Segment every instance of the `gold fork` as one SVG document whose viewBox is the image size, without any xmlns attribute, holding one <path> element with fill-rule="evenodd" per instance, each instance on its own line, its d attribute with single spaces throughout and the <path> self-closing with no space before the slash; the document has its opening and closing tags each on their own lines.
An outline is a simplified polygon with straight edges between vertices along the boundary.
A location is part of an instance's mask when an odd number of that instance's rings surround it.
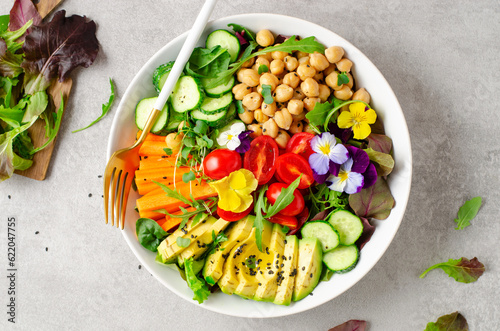
<svg viewBox="0 0 500 331">
<path fill-rule="evenodd" d="M 108 224 L 109 203 L 111 198 L 111 225 L 114 225 L 115 215 L 116 217 L 116 227 L 124 228 L 127 203 L 135 171 L 138 167 L 139 163 L 139 157 L 138 153 L 140 145 L 144 140 L 151 129 L 172 91 L 200 36 L 203 31 L 217 0 L 206 0 L 191 29 L 185 41 L 150 114 L 140 137 L 132 146 L 116 151 L 111 157 L 106 167 L 104 175 L 104 207 L 106 224 Z"/>
</svg>

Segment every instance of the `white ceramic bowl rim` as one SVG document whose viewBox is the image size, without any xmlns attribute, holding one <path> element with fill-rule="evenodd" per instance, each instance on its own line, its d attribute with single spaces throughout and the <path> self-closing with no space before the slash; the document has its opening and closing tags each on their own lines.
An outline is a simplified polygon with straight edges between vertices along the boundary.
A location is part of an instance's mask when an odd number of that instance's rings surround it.
<svg viewBox="0 0 500 331">
<path fill-rule="evenodd" d="M 256 13 L 231 16 L 209 22 L 200 40 L 205 40 L 208 33 L 216 29 L 227 28 L 227 23 L 237 23 L 255 31 L 265 28 L 282 35 L 315 36 L 317 40 L 328 46 L 337 45 L 342 46 L 346 51 L 346 56 L 354 62 L 353 72 L 358 86 L 367 88 L 372 97 L 372 106 L 382 120 L 388 136 L 393 139 L 394 155 L 396 165 L 388 181 L 392 194 L 397 202 L 388 219 L 381 221 L 373 220 L 376 230 L 368 244 L 363 248 L 359 262 L 354 271 L 341 275 L 334 275 L 329 282 L 321 282 L 310 296 L 287 307 L 241 299 L 235 295 L 229 296 L 222 293 L 212 294 L 207 301 L 199 306 L 212 311 L 232 316 L 256 318 L 285 316 L 308 310 L 333 299 L 350 288 L 369 272 L 386 251 L 394 237 L 403 218 L 410 190 L 412 171 L 412 159 L 410 139 L 403 113 L 394 93 L 381 73 L 366 56 L 346 40 L 325 28 L 304 20 L 286 16 L 273 14 Z M 161 64 L 174 59 L 187 35 L 186 31 L 160 49 L 139 71 L 126 90 L 118 107 L 111 128 L 107 151 L 108 159 L 115 150 L 131 145 L 135 138 L 136 129 L 133 119 L 133 115 L 136 103 L 142 98 L 155 95 L 151 81 L 153 70 Z M 135 220 L 138 216 L 134 210 L 134 202 L 138 195 L 131 194 L 128 204 L 126 225 L 123 235 L 129 247 L 148 271 L 170 290 L 193 304 L 198 305 L 192 298 L 192 293 L 180 276 L 177 271 L 154 262 L 155 254 L 144 249 L 137 241 L 135 234 Z"/>
</svg>

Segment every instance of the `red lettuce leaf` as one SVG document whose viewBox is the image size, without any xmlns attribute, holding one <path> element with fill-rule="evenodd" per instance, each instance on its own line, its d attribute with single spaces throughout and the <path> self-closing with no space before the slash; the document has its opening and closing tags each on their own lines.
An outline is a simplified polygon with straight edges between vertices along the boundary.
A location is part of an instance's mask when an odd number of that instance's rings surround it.
<svg viewBox="0 0 500 331">
<path fill-rule="evenodd" d="M 370 148 L 376 151 L 388 154 L 390 154 L 390 153 L 392 149 L 392 139 L 385 135 L 372 133 L 367 137 L 368 143 L 368 148 Z"/>
<path fill-rule="evenodd" d="M 35 6 L 31 0 L 15 0 L 14 4 L 10 12 L 9 31 L 15 31 L 19 29 L 25 25 L 29 20 L 33 20 L 33 25 L 38 25 L 43 21 L 37 10 Z M 22 40 L 23 36 L 19 39 Z"/>
<path fill-rule="evenodd" d="M 12 78 L 17 76 L 22 73 L 22 69 L 20 66 L 22 62 L 22 55 L 16 54 L 11 53 L 8 49 L 7 43 L 0 37 L 0 75 L 6 77 Z"/>
<path fill-rule="evenodd" d="M 394 167 L 394 161 L 393 157 L 389 154 L 382 152 L 376 151 L 371 148 L 363 149 L 368 155 L 370 160 L 375 166 L 378 176 L 388 176 L 392 171 Z"/>
<path fill-rule="evenodd" d="M 349 320 L 349 321 L 330 329 L 327 331 L 365 331 L 367 324 L 367 322 L 363 320 Z"/>
<path fill-rule="evenodd" d="M 369 220 L 363 217 L 360 217 L 361 220 L 363 224 L 363 231 L 361 235 L 356 242 L 356 244 L 359 250 L 361 250 L 364 246 L 371 238 L 371 237 L 375 231 L 375 226 L 371 225 L 369 221 Z"/>
<path fill-rule="evenodd" d="M 469 260 L 463 257 L 460 259 L 450 259 L 446 262 L 436 264 L 430 267 L 421 274 L 419 278 L 423 278 L 430 271 L 434 269 L 440 268 L 450 276 L 459 282 L 466 283 L 471 283 L 477 281 L 479 277 L 481 277 L 485 270 L 484 266 L 475 256 L 473 259 Z"/>
<path fill-rule="evenodd" d="M 50 85 L 51 81 L 57 77 L 60 81 L 64 81 L 69 75 L 72 70 L 79 66 L 87 67 L 91 65 L 97 56 L 99 49 L 99 44 L 95 35 L 96 31 L 96 25 L 94 21 L 87 21 L 86 17 L 75 15 L 69 17 L 65 17 L 65 11 L 61 10 L 56 13 L 51 21 L 48 23 L 32 27 L 32 31 L 26 38 L 23 48 L 25 55 L 25 60 L 22 65 L 26 72 L 25 81 L 25 89 L 27 94 L 32 94 L 44 90 Z"/>
<path fill-rule="evenodd" d="M 450 314 L 439 317 L 437 321 L 428 323 L 424 331 L 468 331 L 469 329 L 467 321 L 464 316 L 457 312 L 455 312 Z"/>
<path fill-rule="evenodd" d="M 354 211 L 359 217 L 372 218 L 383 220 L 387 218 L 395 204 L 395 201 L 390 191 L 388 184 L 382 177 L 379 177 L 374 185 L 364 189 L 360 192 L 349 196 L 349 204 Z"/>
</svg>

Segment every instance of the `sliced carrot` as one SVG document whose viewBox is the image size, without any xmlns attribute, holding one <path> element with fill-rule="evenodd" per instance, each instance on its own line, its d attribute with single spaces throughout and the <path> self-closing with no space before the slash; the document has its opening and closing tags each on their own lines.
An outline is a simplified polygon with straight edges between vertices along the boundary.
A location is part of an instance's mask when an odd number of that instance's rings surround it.
<svg viewBox="0 0 500 331">
<path fill-rule="evenodd" d="M 181 206 L 185 208 L 186 204 L 181 201 L 171 197 L 168 197 L 164 191 L 160 187 L 139 198 L 136 202 L 140 217 L 146 217 L 155 219 L 159 219 L 163 214 L 155 212 L 155 210 L 164 209 L 169 213 L 177 211 Z M 216 196 L 217 192 L 209 185 L 203 181 L 200 185 L 195 181 L 187 184 L 183 182 L 179 182 L 177 186 L 177 190 L 182 196 L 189 197 L 191 192 L 194 199 L 198 200 L 200 199 L 204 200 L 210 197 Z"/>
<path fill-rule="evenodd" d="M 168 155 L 163 155 L 161 156 L 143 156 L 140 161 L 139 164 L 139 168 L 140 170 L 160 168 L 170 167 L 174 167 L 176 163 L 176 156 L 178 155 L 174 155 L 166 156 Z"/>
<path fill-rule="evenodd" d="M 144 195 L 160 187 L 153 181 L 155 181 L 164 184 L 168 186 L 173 186 L 174 182 L 176 183 L 182 181 L 183 174 L 188 173 L 192 170 L 188 167 L 182 167 L 178 168 L 172 167 L 164 168 L 156 168 L 150 169 L 136 170 L 135 175 L 135 181 L 139 194 Z"/>
<path fill-rule="evenodd" d="M 148 133 L 148 134 L 145 139 L 145 141 L 165 141 L 165 136 L 157 135 L 152 133 Z M 141 129 L 140 131 L 139 129 L 137 133 L 136 139 L 138 139 L 142 133 Z"/>
<path fill-rule="evenodd" d="M 168 147 L 165 141 L 161 141 L 147 140 L 145 141 L 144 141 L 139 149 L 139 155 L 142 156 L 159 156 L 166 155 L 166 153 L 164 149 Z"/>
</svg>

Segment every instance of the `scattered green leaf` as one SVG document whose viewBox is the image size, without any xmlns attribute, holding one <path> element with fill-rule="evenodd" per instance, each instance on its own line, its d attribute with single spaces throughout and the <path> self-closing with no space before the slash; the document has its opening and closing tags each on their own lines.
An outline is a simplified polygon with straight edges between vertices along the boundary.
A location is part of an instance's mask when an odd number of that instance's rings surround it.
<svg viewBox="0 0 500 331">
<path fill-rule="evenodd" d="M 173 150 L 170 148 L 163 148 L 163 149 L 167 156 L 169 156 L 173 154 Z"/>
<path fill-rule="evenodd" d="M 139 218 L 136 223 L 136 233 L 140 244 L 147 249 L 154 252 L 157 251 L 157 248 L 164 239 L 169 234 L 160 227 L 155 220 L 147 218 Z"/>
<path fill-rule="evenodd" d="M 195 173 L 192 170 L 187 173 L 185 173 L 182 175 L 182 179 L 184 183 L 188 183 L 193 180 L 197 178 L 196 177 Z"/>
<path fill-rule="evenodd" d="M 457 312 L 455 312 L 450 314 L 439 317 L 437 321 L 428 323 L 424 331 L 468 331 L 469 329 L 467 321 L 464 316 Z"/>
<path fill-rule="evenodd" d="M 349 78 L 346 73 L 347 72 L 343 72 L 339 74 L 338 73 L 337 80 L 337 85 L 340 86 L 344 84 L 348 84 L 349 82 Z"/>
<path fill-rule="evenodd" d="M 389 175 L 392 171 L 394 167 L 394 161 L 393 157 L 389 154 L 376 151 L 370 148 L 368 148 L 363 150 L 368 154 L 370 161 L 375 165 L 377 172 L 378 176 L 385 176 Z"/>
<path fill-rule="evenodd" d="M 269 69 L 267 65 L 262 64 L 262 66 L 261 64 L 258 68 L 258 74 L 261 75 L 263 73 L 265 73 L 269 71 Z"/>
<path fill-rule="evenodd" d="M 240 33 L 246 40 L 250 39 L 250 41 L 256 41 L 256 34 L 245 27 L 242 26 L 234 23 L 231 23 L 227 25 L 230 27 L 236 32 Z"/>
<path fill-rule="evenodd" d="M 269 85 L 263 84 L 262 87 L 262 91 L 261 93 L 264 99 L 264 103 L 269 104 L 271 104 L 275 101 L 274 100 L 272 96 L 271 86 Z"/>
<path fill-rule="evenodd" d="M 454 220 L 457 224 L 456 230 L 461 230 L 470 225 L 470 221 L 476 216 L 481 206 L 482 202 L 482 198 L 478 196 L 467 201 L 460 207 L 456 219 Z"/>
<path fill-rule="evenodd" d="M 187 247 L 190 245 L 191 241 L 189 238 L 177 237 L 176 240 L 176 244 L 180 247 L 186 248 Z"/>
<path fill-rule="evenodd" d="M 198 47 L 194 49 L 189 60 L 188 61 L 185 68 L 187 73 L 193 77 L 212 78 L 225 71 L 227 71 L 230 61 L 230 55 L 227 50 L 219 45 L 217 45 L 209 49 Z"/>
<path fill-rule="evenodd" d="M 484 273 L 485 269 L 484 265 L 475 257 L 473 259 L 469 260 L 463 257 L 460 259 L 454 260 L 450 259 L 446 262 L 436 264 L 430 267 L 421 274 L 419 278 L 423 278 L 431 270 L 439 268 L 446 272 L 450 277 L 454 278 L 457 282 L 468 283 L 474 282 Z"/>
<path fill-rule="evenodd" d="M 175 189 L 172 189 L 164 184 L 160 183 L 156 181 L 152 181 L 155 183 L 160 186 L 167 196 L 178 200 L 188 205 L 193 207 L 194 206 L 194 202 L 188 199 L 181 194 Z"/>
<path fill-rule="evenodd" d="M 55 138 L 59 130 L 64 110 L 64 97 L 61 91 L 61 101 L 60 106 L 57 111 L 58 112 L 53 112 L 49 110 L 49 112 L 46 111 L 40 116 L 45 119 L 46 123 L 46 127 L 45 127 L 48 139 L 43 145 L 37 148 L 32 150 L 31 155 L 43 149 L 49 145 Z"/>
</svg>

